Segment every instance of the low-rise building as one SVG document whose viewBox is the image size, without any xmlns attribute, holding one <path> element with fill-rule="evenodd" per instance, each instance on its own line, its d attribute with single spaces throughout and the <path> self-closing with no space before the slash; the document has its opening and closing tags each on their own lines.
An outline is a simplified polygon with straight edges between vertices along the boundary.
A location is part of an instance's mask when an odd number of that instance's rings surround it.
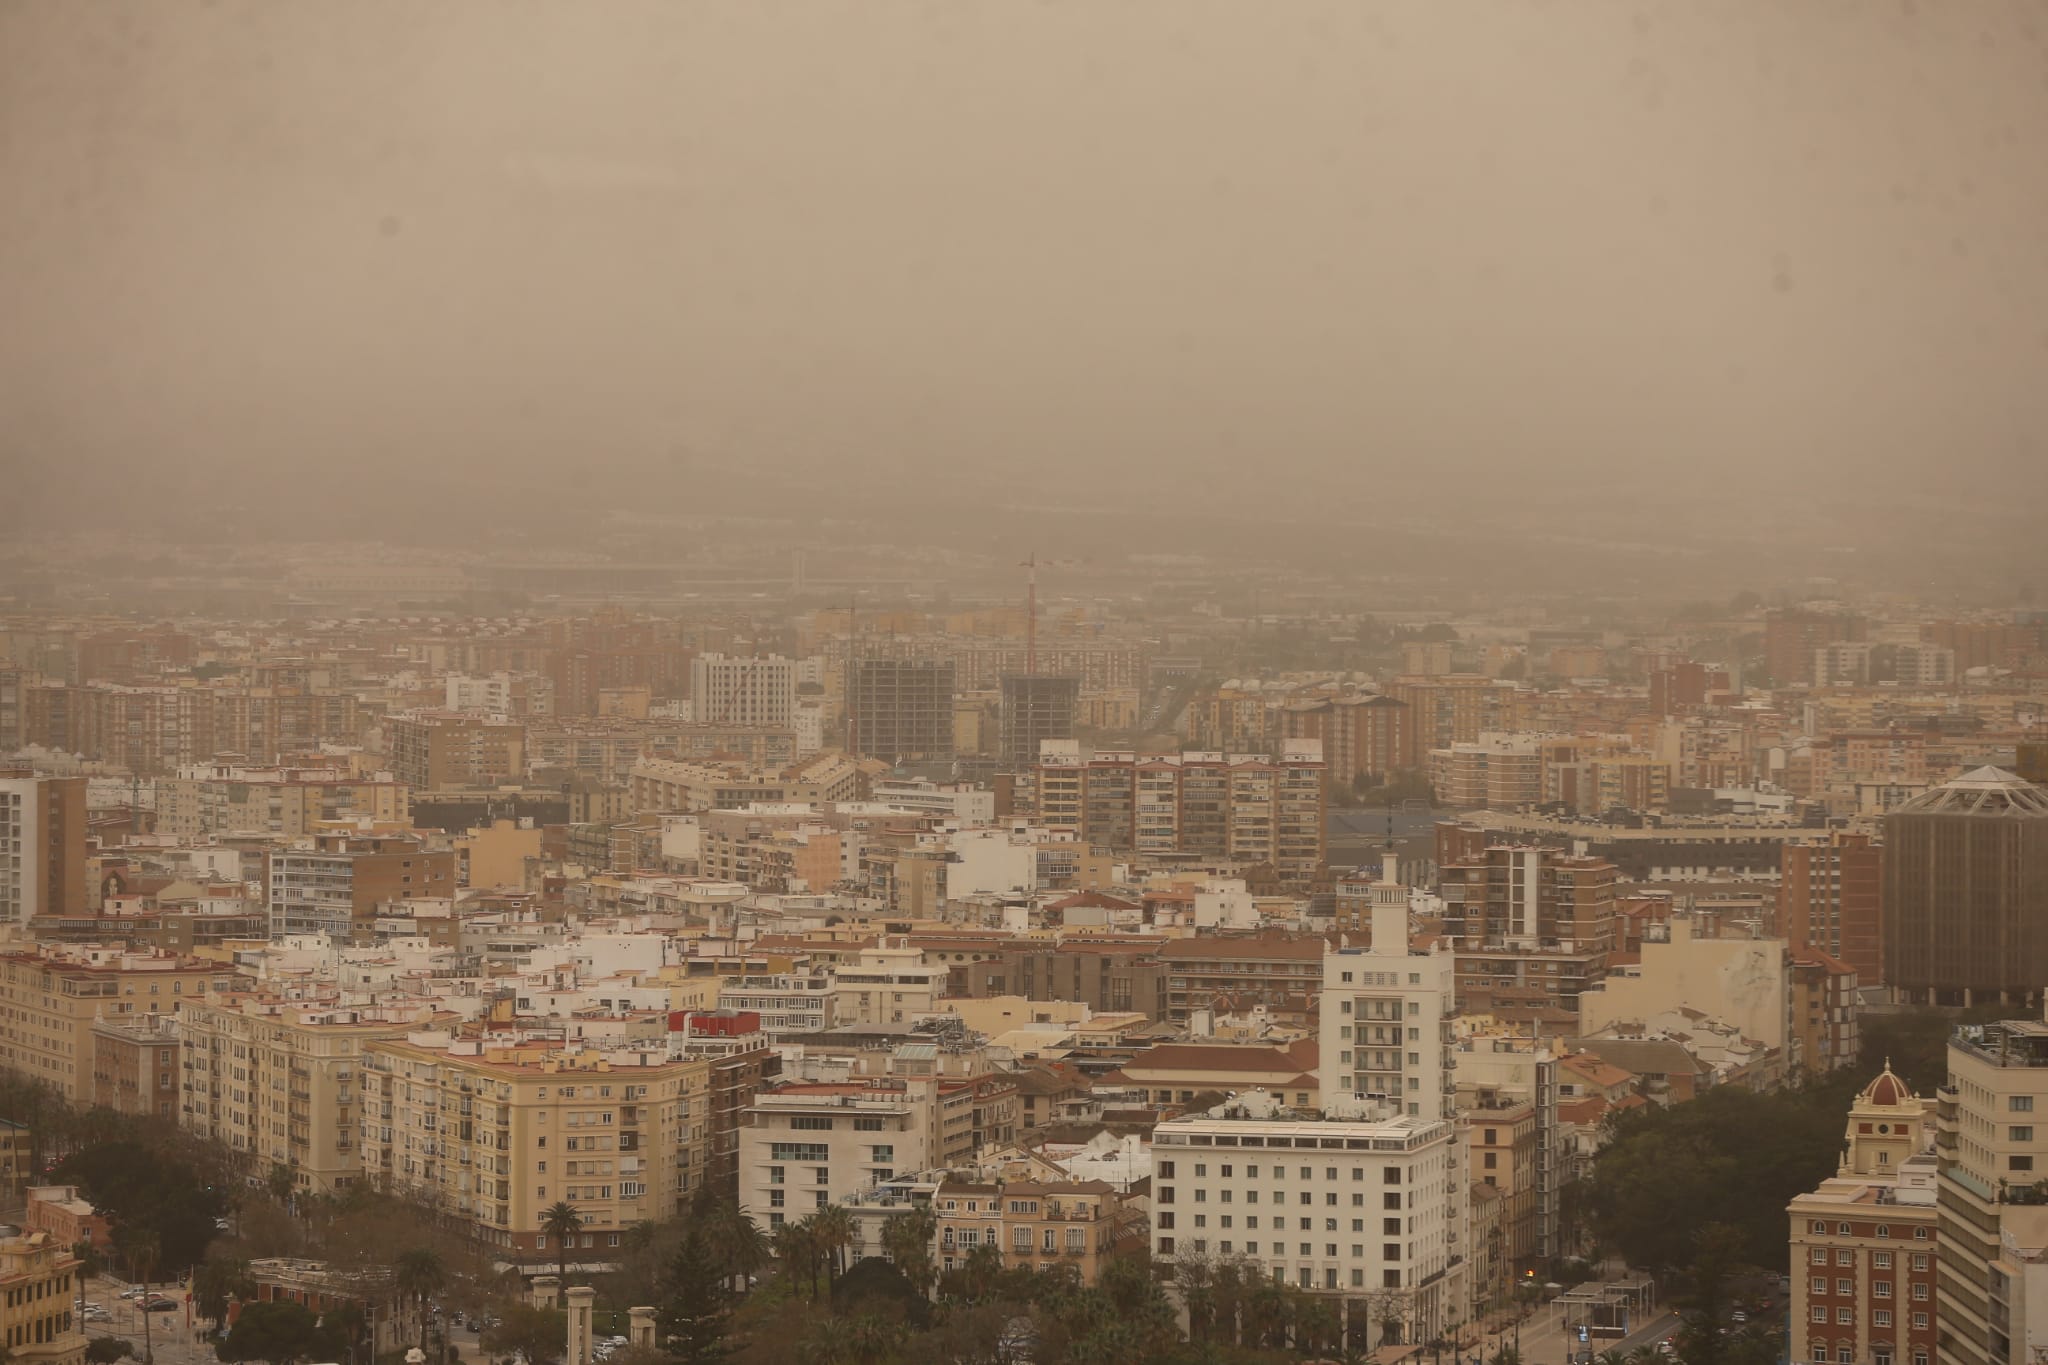
<svg viewBox="0 0 2048 1365">
<path fill-rule="evenodd" d="M 944 1271 L 963 1265 L 976 1246 L 992 1245 L 1001 1252 L 1005 1268 L 1034 1270 L 1071 1266 L 1084 1283 L 1094 1283 L 1107 1260 L 1120 1251 L 1143 1252 L 1143 1216 L 1129 1209 L 1110 1185 L 1100 1181 L 1041 1181 L 980 1183 L 948 1180 L 939 1184 L 931 1204 L 937 1216 L 936 1264 Z"/>
<path fill-rule="evenodd" d="M 177 1122 L 181 1085 L 181 1036 L 172 1015 L 154 1014 L 103 1016 L 93 1021 L 93 1105 L 128 1114 L 157 1116 L 171 1123 Z"/>
<path fill-rule="evenodd" d="M 79 1261 L 67 1244 L 60 1244 L 47 1233 L 38 1231 L 0 1239 L 0 1341 L 6 1344 L 10 1359 L 40 1365 L 82 1365 L 87 1340 L 76 1314 Z"/>
</svg>

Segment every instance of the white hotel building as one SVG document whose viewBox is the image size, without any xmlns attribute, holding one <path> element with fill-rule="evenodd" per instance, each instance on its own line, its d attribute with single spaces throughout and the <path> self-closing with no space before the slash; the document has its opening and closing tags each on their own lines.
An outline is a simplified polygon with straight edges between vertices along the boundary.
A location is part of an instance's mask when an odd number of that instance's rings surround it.
<svg viewBox="0 0 2048 1365">
<path fill-rule="evenodd" d="M 1466 1272 L 1469 1211 L 1463 1135 L 1452 1111 L 1454 1092 L 1450 1018 L 1454 1009 L 1453 954 L 1443 950 L 1422 954 L 1409 950 L 1407 890 L 1398 884 L 1391 856 L 1372 892 L 1372 949 L 1341 948 L 1326 954 L 1320 1008 L 1322 1111 L 1291 1111 L 1263 1092 L 1238 1097 L 1213 1111 L 1161 1123 L 1154 1132 L 1154 1253 L 1160 1259 L 1232 1260 L 1257 1266 L 1270 1279 L 1341 1299 L 1341 1311 L 1378 1345 L 1386 1319 L 1399 1317 L 1403 1342 L 1426 1341 L 1471 1314 Z"/>
</svg>

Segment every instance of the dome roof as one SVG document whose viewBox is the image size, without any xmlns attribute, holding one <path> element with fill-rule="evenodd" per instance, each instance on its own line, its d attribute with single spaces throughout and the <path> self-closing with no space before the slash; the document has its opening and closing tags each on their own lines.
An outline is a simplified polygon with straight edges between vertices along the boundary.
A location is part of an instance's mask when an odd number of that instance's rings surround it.
<svg viewBox="0 0 2048 1365">
<path fill-rule="evenodd" d="M 1888 1058 L 1884 1070 L 1863 1091 L 1860 1097 L 1862 1103 L 1882 1107 L 1900 1107 L 1914 1102 L 1911 1090 L 1891 1071 Z"/>
</svg>

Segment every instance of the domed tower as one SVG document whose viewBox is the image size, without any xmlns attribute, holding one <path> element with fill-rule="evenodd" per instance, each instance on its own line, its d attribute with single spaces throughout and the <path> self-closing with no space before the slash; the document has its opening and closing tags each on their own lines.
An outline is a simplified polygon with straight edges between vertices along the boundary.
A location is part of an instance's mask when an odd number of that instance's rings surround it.
<svg viewBox="0 0 2048 1365">
<path fill-rule="evenodd" d="M 1851 1106 L 1839 1176 L 1894 1177 L 1901 1163 L 1925 1146 L 1924 1127 L 1930 1113 L 1931 1102 L 1914 1095 L 1906 1084 L 1891 1071 L 1888 1059 L 1882 1072 L 1862 1090 Z"/>
</svg>

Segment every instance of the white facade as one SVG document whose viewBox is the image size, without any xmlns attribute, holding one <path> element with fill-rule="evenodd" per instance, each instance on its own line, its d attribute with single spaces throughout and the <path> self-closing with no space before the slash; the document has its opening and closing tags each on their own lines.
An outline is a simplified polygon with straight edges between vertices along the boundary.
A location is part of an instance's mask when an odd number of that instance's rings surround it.
<svg viewBox="0 0 2048 1365">
<path fill-rule="evenodd" d="M 1326 954 L 1319 1010 L 1319 1036 L 1323 1092 L 1326 1100 L 1347 1095 L 1354 1106 L 1427 1119 L 1446 1119 L 1454 1090 L 1452 1017 L 1455 1012 L 1454 955 L 1444 948 L 1422 954 L 1409 949 L 1409 892 L 1398 881 L 1390 854 L 1380 880 L 1371 886 L 1371 949 L 1341 948 Z"/>
<path fill-rule="evenodd" d="M 760 1094 L 745 1112 L 739 1135 L 739 1204 L 751 1217 L 771 1228 L 802 1218 L 904 1172 L 923 1171 L 932 1164 L 924 1107 L 902 1088 L 880 1085 L 800 1083 Z"/>
<path fill-rule="evenodd" d="M 952 832 L 946 838 L 951 859 L 946 870 L 946 893 L 949 899 L 1032 891 L 1037 887 L 1037 848 L 1030 836 L 1001 829 L 979 828 Z"/>
<path fill-rule="evenodd" d="M 450 673 L 445 680 L 445 705 L 447 710 L 475 712 L 491 715 L 504 715 L 510 713 L 512 680 L 509 674 L 499 673 L 481 677 Z"/>
<path fill-rule="evenodd" d="M 41 908 L 33 903 L 42 879 L 41 862 L 44 854 L 46 817 L 42 806 L 48 795 L 40 778 L 32 777 L 0 778 L 0 923 L 23 924 Z"/>
<path fill-rule="evenodd" d="M 752 1011 L 760 1014 L 762 1032 L 778 1041 L 788 1035 L 820 1032 L 830 1025 L 833 996 L 831 977 L 822 975 L 745 978 L 723 985 L 716 1001 L 719 1009 Z"/>
<path fill-rule="evenodd" d="M 1462 1277 L 1455 1274 L 1463 1221 L 1451 1194 L 1458 1144 L 1453 1123 L 1405 1117 L 1366 1121 L 1239 1118 L 1228 1105 L 1209 1115 L 1182 1117 L 1157 1125 L 1152 1141 L 1154 1254 L 1160 1259 L 1242 1260 L 1279 1283 L 1346 1297 L 1363 1314 L 1366 1300 L 1397 1292 L 1403 1297 L 1404 1339 L 1429 1340 L 1463 1313 Z"/>
<path fill-rule="evenodd" d="M 1582 1034 L 1592 1035 L 1617 1022 L 1646 1023 L 1653 1017 L 1682 1007 L 1731 1024 L 1742 1036 L 1779 1050 L 1797 1046 L 1790 1022 L 1792 1003 L 1787 945 L 1783 939 L 1696 938 L 1692 919 L 1676 914 L 1669 921 L 1669 941 L 1644 941 L 1639 965 L 1614 972 L 1598 987 L 1583 991 L 1579 998 Z M 1787 1053 L 1788 1065 L 1800 1060 Z"/>
<path fill-rule="evenodd" d="M 795 703 L 792 721 L 796 736 L 796 753 L 799 758 L 806 758 L 821 751 L 824 747 L 825 709 L 823 702 L 813 699 L 803 699 Z"/>
<path fill-rule="evenodd" d="M 782 656 L 731 656 L 708 653 L 692 661 L 692 719 L 699 723 L 778 727 L 791 727 L 793 723 L 799 662 Z"/>
<path fill-rule="evenodd" d="M 947 967 L 923 965 L 921 952 L 915 949 L 876 948 L 862 953 L 858 963 L 840 966 L 834 977 L 834 1019 L 837 1024 L 910 1023 L 921 1015 L 936 1012 L 948 978 Z"/>
</svg>

